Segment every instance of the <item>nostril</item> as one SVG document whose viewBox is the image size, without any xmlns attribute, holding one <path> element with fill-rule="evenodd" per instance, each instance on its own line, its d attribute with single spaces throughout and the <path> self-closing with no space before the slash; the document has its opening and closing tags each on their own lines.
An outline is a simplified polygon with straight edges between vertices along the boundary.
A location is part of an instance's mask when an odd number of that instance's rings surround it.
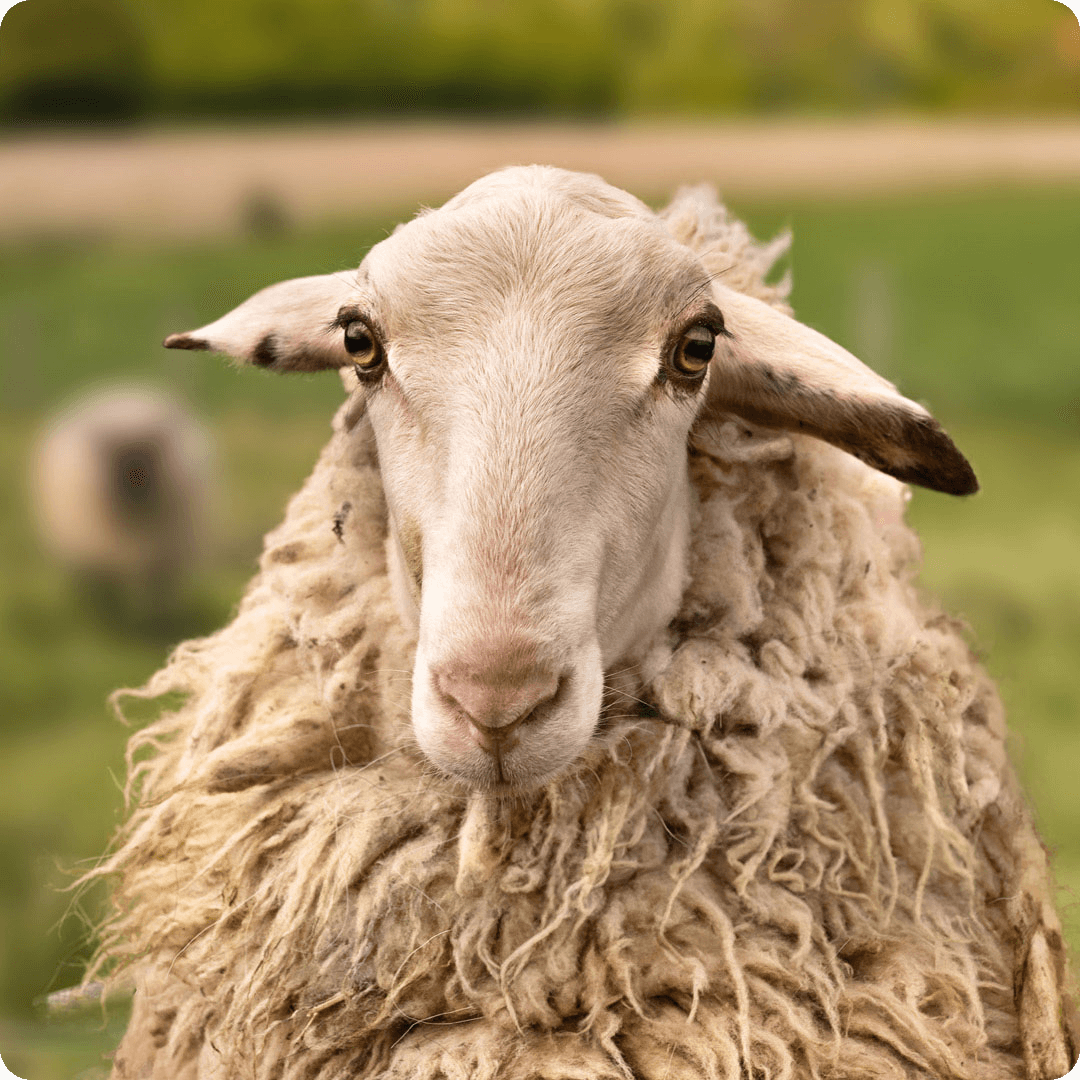
<svg viewBox="0 0 1080 1080">
<path fill-rule="evenodd" d="M 546 701 L 551 700 L 556 695 L 552 695 L 515 717 L 505 717 L 506 722 L 494 724 L 481 723 L 469 716 L 468 722 L 473 731 L 475 741 L 485 749 L 492 750 L 497 746 L 508 747 L 517 741 L 511 736 L 535 718 L 538 710 Z"/>
<path fill-rule="evenodd" d="M 447 672 L 435 673 L 435 687 L 448 706 L 465 714 L 473 725 L 489 739 L 503 735 L 527 720 L 537 709 L 557 695 L 562 681 L 559 676 L 549 670 L 535 668 L 527 672 L 517 672 L 515 678 L 488 678 L 482 673 L 473 672 L 455 673 Z"/>
<path fill-rule="evenodd" d="M 492 728 L 477 724 L 470 720 L 467 725 L 469 735 L 474 743 L 489 754 L 498 755 L 512 749 L 517 742 L 516 732 L 519 726 L 518 722 L 499 728 Z"/>
</svg>

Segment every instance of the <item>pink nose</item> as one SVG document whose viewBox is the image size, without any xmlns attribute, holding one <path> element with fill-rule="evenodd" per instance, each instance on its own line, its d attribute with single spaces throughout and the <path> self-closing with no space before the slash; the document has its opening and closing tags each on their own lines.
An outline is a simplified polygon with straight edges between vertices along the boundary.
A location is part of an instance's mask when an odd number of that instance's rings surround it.
<svg viewBox="0 0 1080 1080">
<path fill-rule="evenodd" d="M 435 686 L 447 705 L 465 715 L 475 731 L 479 745 L 492 752 L 543 703 L 556 697 L 561 681 L 558 675 L 548 666 L 523 656 L 521 649 L 508 646 L 490 647 L 470 651 L 468 660 L 441 664 L 433 669 Z"/>
</svg>

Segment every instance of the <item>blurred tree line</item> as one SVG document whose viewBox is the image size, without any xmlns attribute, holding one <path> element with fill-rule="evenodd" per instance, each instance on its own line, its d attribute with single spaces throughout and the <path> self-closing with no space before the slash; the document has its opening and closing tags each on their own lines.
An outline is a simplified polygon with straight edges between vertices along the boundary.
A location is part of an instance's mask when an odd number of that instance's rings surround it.
<svg viewBox="0 0 1080 1080">
<path fill-rule="evenodd" d="M 21 0 L 0 26 L 0 118 L 8 124 L 273 115 L 479 115 L 614 116 L 628 114 L 854 113 L 902 108 L 991 114 L 1076 111 L 1080 102 L 1080 26 L 1068 8 L 1052 0 L 414 0 Z"/>
</svg>

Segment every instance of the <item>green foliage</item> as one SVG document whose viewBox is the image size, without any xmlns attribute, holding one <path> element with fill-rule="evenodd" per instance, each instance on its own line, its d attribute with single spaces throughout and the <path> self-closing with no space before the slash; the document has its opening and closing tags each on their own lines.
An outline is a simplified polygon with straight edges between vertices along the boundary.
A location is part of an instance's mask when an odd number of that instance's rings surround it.
<svg viewBox="0 0 1080 1080">
<path fill-rule="evenodd" d="M 126 1027 L 128 1008 L 111 1006 L 106 1013 L 92 1009 L 82 1015 L 58 1017 L 47 1021 L 0 1019 L 0 1048 L 5 1066 L 23 1080 L 106 1080 L 109 1074 L 107 1057 L 115 1048 Z"/>
<path fill-rule="evenodd" d="M 41 123 L 85 116 L 138 116 L 433 113 L 570 115 L 729 114 L 744 112 L 857 112 L 873 109 L 955 109 L 995 113 L 1038 110 L 1075 112 L 1080 98 L 1080 27 L 1067 8 L 1050 0 L 864 0 L 570 0 L 519 0 L 512 4 L 482 0 L 156 0 L 22 0 L 0 28 L 0 118 Z"/>
<path fill-rule="evenodd" d="M 71 118 L 129 118 L 137 113 L 148 88 L 143 32 L 125 0 L 33 0 L 17 4 L 4 18 L 0 33 L 0 114 L 42 122 L 56 116 Z"/>
<path fill-rule="evenodd" d="M 198 326 L 274 279 L 349 267 L 394 223 L 390 219 L 310 232 L 182 246 L 111 246 L 83 242 L 0 250 L 0 549 L 0 1014 L 0 1050 L 10 1068 L 35 1080 L 67 1080 L 99 1065 L 123 1018 L 101 1031 L 99 1013 L 60 1023 L 34 1019 L 32 1001 L 77 979 L 104 897 L 61 892 L 80 868 L 99 855 L 121 814 L 122 747 L 128 732 L 106 711 L 105 696 L 118 685 L 137 685 L 160 665 L 173 641 L 223 624 L 252 571 L 262 533 L 276 521 L 327 437 L 329 416 L 342 391 L 333 376 L 281 378 L 249 369 L 237 371 L 209 354 L 164 352 L 157 345 L 166 332 Z M 1080 373 L 1074 360 L 1080 321 L 1073 282 L 1080 230 L 1080 190 L 1065 190 L 735 207 L 764 236 L 787 224 L 795 229 L 795 305 L 802 318 L 866 356 L 914 397 L 927 400 L 971 458 L 984 491 L 968 501 L 918 491 L 911 510 L 926 550 L 925 584 L 967 618 L 1007 701 L 1018 761 L 1063 884 L 1080 892 L 1080 810 L 1073 773 L 1080 756 L 1080 569 L 1075 552 L 1080 549 Z M 179 609 L 166 620 L 113 621 L 37 547 L 25 487 L 27 459 L 43 412 L 88 385 L 119 376 L 150 378 L 183 394 L 207 417 L 218 440 L 223 492 L 216 559 L 187 585 Z M 1071 941 L 1080 946 L 1080 925 L 1072 922 Z"/>
</svg>

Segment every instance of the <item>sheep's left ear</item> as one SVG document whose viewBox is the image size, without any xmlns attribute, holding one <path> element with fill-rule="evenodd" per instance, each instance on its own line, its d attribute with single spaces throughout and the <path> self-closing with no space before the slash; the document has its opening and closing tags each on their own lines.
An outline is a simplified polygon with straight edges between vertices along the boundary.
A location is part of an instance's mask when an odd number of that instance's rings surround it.
<svg viewBox="0 0 1080 1080">
<path fill-rule="evenodd" d="M 895 387 L 833 341 L 762 302 L 714 282 L 713 296 L 723 315 L 728 335 L 718 336 L 710 368 L 706 402 L 698 420 L 699 432 L 721 414 L 736 414 L 758 424 L 807 433 L 838 446 L 877 469 L 912 484 L 955 495 L 973 494 L 979 488 L 973 469 L 928 410 L 901 395 Z"/>
<path fill-rule="evenodd" d="M 163 344 L 168 348 L 223 352 L 243 362 L 277 371 L 312 371 L 342 367 L 352 361 L 343 344 L 343 332 L 331 326 L 340 308 L 356 299 L 355 274 L 332 274 L 287 280 L 265 288 L 222 317 L 198 330 L 168 336 Z"/>
</svg>

